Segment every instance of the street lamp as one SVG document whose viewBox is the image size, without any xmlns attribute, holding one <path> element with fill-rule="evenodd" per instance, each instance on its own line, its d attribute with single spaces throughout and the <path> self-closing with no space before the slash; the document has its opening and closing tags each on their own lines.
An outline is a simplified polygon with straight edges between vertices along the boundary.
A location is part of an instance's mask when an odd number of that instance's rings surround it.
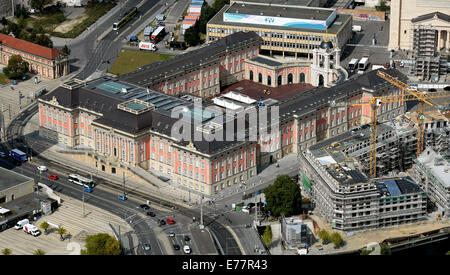
<svg viewBox="0 0 450 275">
<path fill-rule="evenodd" d="M 200 204 L 201 208 L 200 206 L 201 210 L 201 217 L 200 215 L 201 220 L 199 228 L 202 229 L 204 228 L 203 219 L 202 203 L 202 201 L 204 198 L 203 194 L 201 197 Z"/>
</svg>

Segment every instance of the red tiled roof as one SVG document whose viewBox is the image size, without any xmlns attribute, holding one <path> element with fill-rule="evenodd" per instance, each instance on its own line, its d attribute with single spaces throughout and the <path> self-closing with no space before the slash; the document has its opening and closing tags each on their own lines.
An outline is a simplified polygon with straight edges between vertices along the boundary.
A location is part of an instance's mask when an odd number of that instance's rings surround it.
<svg viewBox="0 0 450 275">
<path fill-rule="evenodd" d="M 229 86 L 225 87 L 221 94 L 224 94 L 230 91 L 232 91 L 249 96 L 251 98 L 257 100 L 262 99 L 273 98 L 271 99 L 281 100 L 289 98 L 297 94 L 299 94 L 315 87 L 311 85 L 306 83 L 288 84 L 277 87 L 271 87 L 258 83 L 254 82 L 250 80 L 242 80 Z M 270 91 L 270 95 L 263 93 L 266 88 Z"/>
<path fill-rule="evenodd" d="M 50 48 L 46 47 L 33 43 L 20 39 L 15 38 L 11 36 L 0 33 L 0 43 L 6 46 L 25 52 L 38 56 L 40 56 L 49 59 L 55 59 L 60 53 L 64 54 L 59 50 L 55 48 Z"/>
</svg>

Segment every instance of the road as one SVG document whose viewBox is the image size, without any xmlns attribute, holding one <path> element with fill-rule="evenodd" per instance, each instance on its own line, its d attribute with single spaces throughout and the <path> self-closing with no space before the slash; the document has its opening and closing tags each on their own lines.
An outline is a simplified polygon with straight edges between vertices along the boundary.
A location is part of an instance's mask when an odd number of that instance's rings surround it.
<svg viewBox="0 0 450 275">
<path fill-rule="evenodd" d="M 81 39 L 64 40 L 71 50 L 71 56 L 76 58 L 71 58 L 71 71 L 77 71 L 77 78 L 86 79 L 97 70 L 106 70 L 108 65 L 105 61 L 109 61 L 111 66 L 118 54 L 122 46 L 123 38 L 128 39 L 133 27 L 138 25 L 148 16 L 152 15 L 160 8 L 165 5 L 165 1 L 155 0 L 144 0 L 143 4 L 138 8 L 139 12 L 136 17 L 129 22 L 116 32 L 112 30 L 112 25 L 116 20 L 121 12 L 125 12 L 131 8 L 139 5 L 143 1 L 135 0 L 130 0 L 125 3 L 119 3 L 120 7 L 117 11 L 99 24 L 95 23 L 91 26 L 92 30 L 87 35 Z M 96 40 L 107 32 L 109 32 L 99 41 Z"/>
</svg>

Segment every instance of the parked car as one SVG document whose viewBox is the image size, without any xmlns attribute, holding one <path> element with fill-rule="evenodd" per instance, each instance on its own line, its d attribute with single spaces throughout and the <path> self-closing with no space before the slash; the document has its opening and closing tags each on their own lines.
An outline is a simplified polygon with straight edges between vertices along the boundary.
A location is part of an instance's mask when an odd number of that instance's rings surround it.
<svg viewBox="0 0 450 275">
<path fill-rule="evenodd" d="M 48 170 L 46 166 L 38 166 L 37 169 L 43 172 L 47 171 Z"/>
<path fill-rule="evenodd" d="M 148 244 L 146 242 L 143 246 L 146 251 L 149 251 L 151 248 L 152 247 Z"/>
<path fill-rule="evenodd" d="M 173 232 L 169 232 L 169 237 L 175 237 L 175 233 Z"/>
<path fill-rule="evenodd" d="M 174 250 L 180 250 L 180 246 L 178 244 L 174 244 L 173 246 Z"/>
<path fill-rule="evenodd" d="M 186 244 L 183 248 L 184 253 L 189 254 L 191 253 L 191 248 L 187 245 Z"/>
<path fill-rule="evenodd" d="M 249 208 L 253 208 L 255 205 L 255 203 L 251 202 L 247 204 L 248 209 Z"/>
<path fill-rule="evenodd" d="M 0 152 L 0 157 L 5 157 L 7 155 L 3 152 Z"/>
<path fill-rule="evenodd" d="M 146 204 L 141 204 L 140 207 L 145 210 L 149 210 L 151 208 Z"/>
<path fill-rule="evenodd" d="M 184 237 L 185 242 L 186 241 L 190 241 L 190 237 L 186 235 Z"/>
<path fill-rule="evenodd" d="M 160 226 L 164 225 L 167 223 L 163 220 L 160 220 Z"/>
<path fill-rule="evenodd" d="M 168 218 L 167 221 L 169 224 L 175 224 L 175 220 L 171 219 L 173 218 Z"/>
<path fill-rule="evenodd" d="M 48 178 L 53 180 L 57 180 L 60 178 L 58 176 L 53 174 L 54 175 L 48 175 Z"/>
<path fill-rule="evenodd" d="M 154 212 L 149 211 L 148 213 L 147 211 L 147 215 L 151 217 L 155 217 L 156 216 Z"/>
</svg>

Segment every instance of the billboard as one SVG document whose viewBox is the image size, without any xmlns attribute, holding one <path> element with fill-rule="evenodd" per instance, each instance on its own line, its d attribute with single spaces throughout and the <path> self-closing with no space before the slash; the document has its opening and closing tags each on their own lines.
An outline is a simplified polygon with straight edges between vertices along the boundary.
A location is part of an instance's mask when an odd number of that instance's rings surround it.
<svg viewBox="0 0 450 275">
<path fill-rule="evenodd" d="M 304 19 L 294 18 L 288 18 L 268 16 L 254 15 L 245 14 L 229 13 L 223 13 L 223 21 L 225 22 L 242 23 L 262 25 L 290 27 L 297 28 L 301 28 L 322 30 L 326 30 L 326 27 L 331 25 L 336 17 L 336 10 L 325 20 Z"/>
</svg>

